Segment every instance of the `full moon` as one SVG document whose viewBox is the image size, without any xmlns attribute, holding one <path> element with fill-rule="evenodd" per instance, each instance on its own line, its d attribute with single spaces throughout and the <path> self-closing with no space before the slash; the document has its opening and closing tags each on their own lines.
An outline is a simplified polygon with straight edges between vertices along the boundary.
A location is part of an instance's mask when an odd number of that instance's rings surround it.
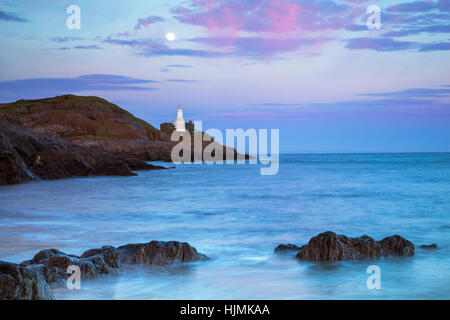
<svg viewBox="0 0 450 320">
<path fill-rule="evenodd" d="M 174 41 L 175 39 L 176 38 L 174 33 L 170 32 L 166 34 L 166 39 L 169 41 Z"/>
</svg>

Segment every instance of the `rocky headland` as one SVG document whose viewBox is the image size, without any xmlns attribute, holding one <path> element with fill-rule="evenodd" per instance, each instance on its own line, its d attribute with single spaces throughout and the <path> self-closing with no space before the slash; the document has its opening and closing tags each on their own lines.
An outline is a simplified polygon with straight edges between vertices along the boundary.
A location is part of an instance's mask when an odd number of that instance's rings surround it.
<svg viewBox="0 0 450 320">
<path fill-rule="evenodd" d="M 198 253 L 196 249 L 186 242 L 168 241 L 152 241 L 144 244 L 130 244 L 118 247 L 106 246 L 96 249 L 91 249 L 78 256 L 64 253 L 56 249 L 49 249 L 40 251 L 31 259 L 18 264 L 0 261 L 0 300 L 47 300 L 55 299 L 51 288 L 65 287 L 69 274 L 67 273 L 68 267 L 74 265 L 79 267 L 81 272 L 81 279 L 92 279 L 101 275 L 118 274 L 124 265 L 137 265 L 146 266 L 157 265 L 161 266 L 180 263 L 209 260 L 204 254 Z"/>
<path fill-rule="evenodd" d="M 98 97 L 89 97 L 70 95 L 65 95 L 52 98 L 33 100 L 19 100 L 15 102 L 0 104 L 0 184 L 13 184 L 42 179 L 55 179 L 82 176 L 115 175 L 123 176 L 134 175 L 133 170 L 145 170 L 164 169 L 164 167 L 147 164 L 146 161 L 171 161 L 171 151 L 176 142 L 171 141 L 169 136 L 118 106 Z M 210 142 L 205 142 L 202 146 L 203 150 Z M 233 149 L 236 158 L 240 155 Z"/>
<path fill-rule="evenodd" d="M 339 235 L 333 232 L 329 231 L 320 234 L 310 239 L 308 243 L 300 247 L 292 244 L 282 244 L 276 247 L 274 251 L 277 253 L 292 251 L 296 252 L 296 258 L 300 260 L 313 261 L 332 261 L 355 260 L 359 260 L 371 258 L 385 258 L 397 256 L 403 256 L 407 257 L 415 255 L 415 247 L 413 243 L 398 235 L 390 236 L 378 241 L 366 235 L 357 238 L 353 238 L 343 235 Z"/>
</svg>

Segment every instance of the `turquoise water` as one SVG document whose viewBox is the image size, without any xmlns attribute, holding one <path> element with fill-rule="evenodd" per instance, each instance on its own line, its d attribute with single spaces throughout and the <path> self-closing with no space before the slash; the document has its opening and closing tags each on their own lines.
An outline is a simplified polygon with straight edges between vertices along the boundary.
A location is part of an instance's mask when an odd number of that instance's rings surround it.
<svg viewBox="0 0 450 320">
<path fill-rule="evenodd" d="M 18 262 L 30 258 L 39 250 L 53 247 L 69 253 L 81 254 L 84 250 L 101 246 L 161 240 L 187 241 L 213 260 L 161 268 L 128 268 L 119 275 L 82 282 L 82 290 L 57 289 L 54 294 L 60 299 L 368 299 L 450 299 L 450 153 L 430 154 L 281 155 L 279 174 L 272 176 L 260 176 L 259 165 L 180 165 L 171 170 L 140 172 L 137 177 L 103 177 L 71 179 L 0 187 L 0 260 Z M 352 236 L 369 235 L 377 240 L 397 233 L 416 244 L 416 255 L 411 258 L 328 263 L 299 262 L 290 255 L 275 255 L 272 250 L 280 243 L 305 244 L 312 236 L 328 230 Z M 374 264 L 381 268 L 381 290 L 368 290 L 366 268 Z M 422 250 L 417 245 L 438 243 L 438 250 Z"/>
</svg>

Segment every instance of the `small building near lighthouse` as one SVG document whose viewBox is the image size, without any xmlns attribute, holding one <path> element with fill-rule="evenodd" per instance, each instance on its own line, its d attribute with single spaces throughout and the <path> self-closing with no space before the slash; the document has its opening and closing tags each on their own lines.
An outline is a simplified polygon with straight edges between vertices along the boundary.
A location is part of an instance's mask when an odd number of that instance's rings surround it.
<svg viewBox="0 0 450 320">
<path fill-rule="evenodd" d="M 194 125 L 192 121 L 190 119 L 190 121 L 186 123 L 183 117 L 183 111 L 181 106 L 179 106 L 177 112 L 177 116 L 176 120 L 172 123 L 171 122 L 161 123 L 160 126 L 160 130 L 165 133 L 172 134 L 173 131 L 181 132 L 185 132 L 187 131 L 192 134 L 194 133 Z"/>
</svg>

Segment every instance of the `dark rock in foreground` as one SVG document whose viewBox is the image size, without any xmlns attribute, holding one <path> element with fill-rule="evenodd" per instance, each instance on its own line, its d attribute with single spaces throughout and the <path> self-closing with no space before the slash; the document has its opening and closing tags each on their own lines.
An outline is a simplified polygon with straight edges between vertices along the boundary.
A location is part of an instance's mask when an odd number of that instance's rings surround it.
<svg viewBox="0 0 450 320">
<path fill-rule="evenodd" d="M 281 253 L 289 251 L 296 251 L 300 250 L 300 247 L 296 246 L 298 245 L 290 244 L 279 244 L 274 250 L 275 253 Z"/>
<path fill-rule="evenodd" d="M 429 249 L 436 249 L 438 248 L 437 244 L 431 244 L 429 245 L 421 245 L 420 248 Z"/>
<path fill-rule="evenodd" d="M 110 246 L 104 246 L 98 249 L 91 249 L 78 256 L 67 254 L 56 249 L 49 249 L 40 251 L 30 260 L 24 261 L 19 265 L 0 261 L 0 300 L 55 299 L 50 287 L 65 287 L 69 275 L 66 269 L 73 264 L 80 268 L 82 279 L 96 278 L 101 275 L 117 274 L 120 270 L 121 266 L 127 264 L 150 265 L 163 265 L 204 260 L 208 260 L 208 257 L 200 253 L 186 242 L 181 243 L 176 241 L 153 241 L 143 244 L 130 244 L 117 248 Z"/>
<path fill-rule="evenodd" d="M 67 268 L 71 265 L 77 265 L 80 269 L 82 278 L 94 278 L 100 275 L 116 273 L 119 271 L 118 256 L 117 248 L 112 247 L 103 247 L 100 249 L 92 249 L 87 251 L 80 257 L 66 254 L 56 249 L 41 250 L 31 261 L 23 262 L 22 265 L 42 265 L 45 279 L 52 287 L 62 287 L 66 285 L 67 275 Z"/>
<path fill-rule="evenodd" d="M 5 300 L 51 300 L 55 298 L 50 287 L 45 280 L 41 270 L 37 267 L 25 267 L 12 263 L 0 261 L 0 299 Z"/>
<path fill-rule="evenodd" d="M 379 242 L 370 237 L 365 235 L 357 238 L 351 238 L 328 231 L 320 234 L 310 239 L 309 243 L 299 248 L 296 257 L 301 260 L 314 261 L 330 261 L 353 260 L 359 260 L 369 258 L 385 258 L 395 256 L 413 256 L 415 252 L 414 244 L 400 236 L 396 235 L 384 238 Z"/>
</svg>

